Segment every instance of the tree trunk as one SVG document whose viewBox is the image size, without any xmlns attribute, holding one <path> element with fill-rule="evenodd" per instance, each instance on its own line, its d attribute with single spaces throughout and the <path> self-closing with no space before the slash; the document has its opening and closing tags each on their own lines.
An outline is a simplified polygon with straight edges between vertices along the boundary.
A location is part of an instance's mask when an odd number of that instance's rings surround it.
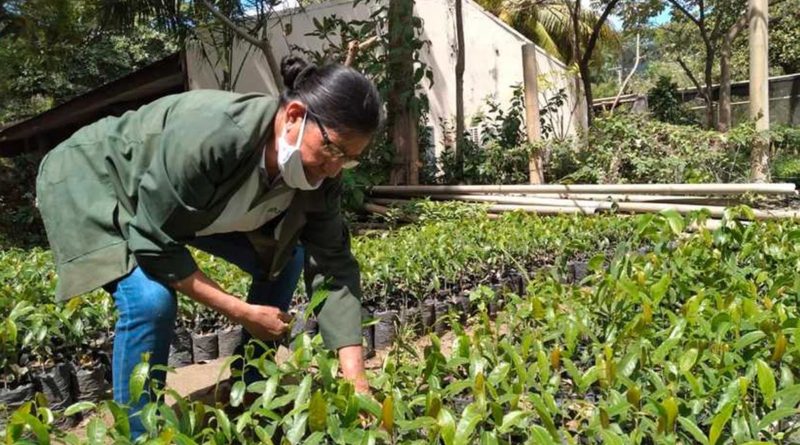
<svg viewBox="0 0 800 445">
<path fill-rule="evenodd" d="M 465 50 L 463 20 L 463 9 L 462 0 L 455 0 L 456 38 L 457 36 L 457 58 L 455 70 L 456 90 L 456 133 L 455 137 L 456 145 L 456 153 L 457 177 L 463 178 L 464 166 L 465 138 L 464 140 L 465 124 L 463 92 L 463 80 L 465 68 Z"/>
<path fill-rule="evenodd" d="M 768 0 L 749 0 L 750 58 L 749 98 L 750 104 L 750 118 L 755 120 L 757 134 L 751 152 L 751 181 L 756 182 L 769 182 L 769 139 L 768 135 L 769 125 L 768 55 Z"/>
<path fill-rule="evenodd" d="M 719 99 L 718 124 L 718 130 L 722 132 L 728 132 L 732 126 L 731 81 L 730 59 L 732 55 L 732 46 L 735 39 L 748 23 L 746 12 L 740 18 L 723 37 L 720 52 L 720 69 L 721 73 Z"/>
<path fill-rule="evenodd" d="M 704 74 L 706 103 L 705 118 L 707 128 L 711 129 L 715 129 L 715 125 L 716 121 L 714 113 L 713 88 L 713 67 L 715 56 L 715 51 L 708 42 L 706 48 L 706 57 Z"/>
<path fill-rule="evenodd" d="M 395 148 L 395 156 L 390 179 L 391 184 L 417 184 L 419 180 L 418 167 L 418 143 L 417 132 L 418 118 L 411 104 L 414 93 L 413 49 L 407 40 L 407 36 L 411 31 L 414 0 L 390 0 L 388 14 L 389 47 L 387 57 L 387 71 L 390 77 L 390 89 L 387 99 L 387 115 L 388 133 Z"/>
<path fill-rule="evenodd" d="M 583 84 L 583 74 L 580 72 L 573 77 L 573 85 L 575 97 L 575 101 L 573 113 L 582 138 L 586 138 L 588 132 L 591 107 L 587 107 L 587 102 L 585 98 Z M 565 4 L 570 14 L 571 28 L 570 37 L 572 47 L 571 62 L 578 64 L 580 66 L 581 57 L 580 48 L 580 26 L 579 22 L 580 6 L 580 0 L 575 0 L 573 3 L 567 2 Z"/>
<path fill-rule="evenodd" d="M 580 75 L 582 82 L 582 86 L 586 105 L 586 123 L 588 127 L 591 127 L 593 119 L 593 97 L 590 73 L 588 63 L 581 62 L 579 65 Z"/>
<path fill-rule="evenodd" d="M 717 127 L 720 132 L 727 132 L 731 127 L 731 73 L 730 68 L 731 46 L 731 42 L 727 37 L 723 39 L 720 54 L 720 79 L 719 102 L 718 122 Z"/>
</svg>

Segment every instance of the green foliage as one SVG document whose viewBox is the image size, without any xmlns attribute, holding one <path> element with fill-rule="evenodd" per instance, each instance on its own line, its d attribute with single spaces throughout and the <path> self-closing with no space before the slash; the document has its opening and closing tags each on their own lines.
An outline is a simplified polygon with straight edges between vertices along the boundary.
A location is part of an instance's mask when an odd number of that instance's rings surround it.
<svg viewBox="0 0 800 445">
<path fill-rule="evenodd" d="M 772 174 L 774 178 L 784 178 L 796 181 L 800 181 L 800 157 L 796 155 L 792 156 L 783 156 L 774 160 L 772 164 Z"/>
<path fill-rule="evenodd" d="M 668 77 L 664 76 L 660 76 L 654 87 L 648 92 L 648 106 L 654 117 L 660 121 L 673 124 L 686 125 L 697 124 L 695 117 L 680 100 L 678 94 L 678 86 Z"/>
<path fill-rule="evenodd" d="M 454 144 L 446 144 L 440 160 L 442 167 L 440 173 L 432 178 L 433 182 L 446 184 L 463 183 L 486 184 L 506 184 L 527 183 L 529 178 L 529 161 L 531 153 L 535 150 L 541 150 L 543 146 L 530 144 L 527 140 L 523 91 L 521 85 L 516 85 L 513 90 L 512 98 L 506 109 L 492 99 L 486 102 L 487 111 L 479 114 L 473 119 L 472 126 L 479 128 L 481 135 L 479 144 L 467 137 L 465 143 L 463 174 L 457 174 Z M 562 89 L 548 100 L 540 110 L 540 122 L 543 138 L 553 138 L 554 130 L 549 116 L 557 112 L 566 99 L 566 92 Z M 453 129 L 445 125 L 445 134 L 453 134 Z"/>
<path fill-rule="evenodd" d="M 143 22 L 125 34 L 115 33 L 100 29 L 98 12 L 91 1 L 64 1 L 32 0 L 20 4 L 14 11 L 16 20 L 27 25 L 15 33 L 0 40 L 0 123 L 10 122 L 32 116 L 146 65 L 177 50 L 177 46 L 167 35 L 153 30 Z"/>
<path fill-rule="evenodd" d="M 769 53 L 770 63 L 781 67 L 785 75 L 800 72 L 800 36 L 800 29 L 797 25 L 800 21 L 800 0 L 787 0 L 771 5 L 770 12 L 769 35 Z"/>
<path fill-rule="evenodd" d="M 455 277 L 450 293 L 467 292 L 477 309 L 467 328 L 453 318 L 447 341 L 431 333 L 421 350 L 396 346 L 370 378 L 374 399 L 354 392 L 352 384 L 338 378 L 338 363 L 332 353 L 323 349 L 320 337 L 297 336 L 291 356 L 277 363 L 270 356 L 254 357 L 252 345 L 245 348 L 244 361 L 264 378 L 247 386 L 234 370 L 230 401 L 237 409 L 188 400 L 167 389 L 154 389 L 159 401 L 170 395 L 175 404 L 151 403 L 142 412 L 148 440 L 169 440 L 179 443 L 407 443 L 430 444 L 509 443 L 698 443 L 702 444 L 793 443 L 799 426 L 792 421 L 800 396 L 797 340 L 800 246 L 800 232 L 793 222 L 743 224 L 739 220 L 749 209 L 729 209 L 717 230 L 704 229 L 702 212 L 685 218 L 675 213 L 624 218 L 542 218 L 515 213 L 496 220 L 435 221 L 375 238 L 359 239 L 360 260 L 375 264 L 367 280 L 395 281 L 431 293 L 420 286 L 432 276 Z M 7 434 L 12 442 L 26 437 L 36 444 L 52 439 L 75 444 L 79 439 L 53 425 L 56 416 L 37 401 L 24 405 L 11 418 Z M 113 420 L 109 426 L 92 419 L 88 431 L 92 442 L 126 443 L 126 419 L 120 406 L 106 401 L 97 407 L 84 403 L 68 408 L 70 413 L 94 408 Z M 538 254 L 577 250 L 588 255 L 589 275 L 579 283 L 564 282 L 556 270 L 542 269 Z M 504 285 L 482 286 L 473 271 L 491 272 L 520 262 L 529 273 L 522 294 Z M 503 300 L 507 307 L 493 320 L 486 311 L 487 303 Z M 412 239 L 426 248 L 413 251 Z M 445 258 L 450 256 L 457 264 L 451 268 Z M 374 275 L 384 263 L 388 271 Z M 425 260 L 420 270 L 412 266 Z"/>
<path fill-rule="evenodd" d="M 307 36 L 319 39 L 321 46 L 319 50 L 311 50 L 304 46 L 292 45 L 291 49 L 306 56 L 311 62 L 320 63 L 345 60 L 349 43 L 354 41 L 362 42 L 377 34 L 379 42 L 368 49 L 359 50 L 353 65 L 376 84 L 383 103 L 387 103 L 395 81 L 387 68 L 389 64 L 389 30 L 388 3 L 371 0 L 359 0 L 355 3 L 367 4 L 372 10 L 369 18 L 364 20 L 349 20 L 335 14 L 313 20 L 313 30 Z M 378 132 L 367 151 L 361 156 L 359 167 L 345 173 L 344 203 L 346 208 L 354 210 L 363 208 L 363 189 L 369 185 L 387 182 L 395 161 L 395 148 L 392 142 L 391 128 L 388 124 Z M 401 49 L 410 52 L 414 67 L 413 81 L 408 92 L 404 93 L 407 105 L 419 119 L 419 146 L 423 148 L 430 145 L 430 135 L 424 130 L 429 108 L 427 90 L 433 83 L 433 73 L 431 67 L 423 60 L 424 50 L 430 44 L 422 34 L 422 18 L 414 16 L 411 21 L 402 24 L 405 28 L 398 31 L 405 37 L 400 40 Z"/>
<path fill-rule="evenodd" d="M 654 120 L 642 115 L 618 113 L 614 115 L 598 118 L 589 133 L 586 146 L 576 149 L 564 146 L 557 147 L 549 165 L 552 179 L 578 183 L 612 183 L 619 182 L 642 183 L 676 183 L 737 182 L 747 177 L 750 145 L 755 134 L 750 125 L 740 126 L 726 134 L 703 130 L 695 126 L 675 125 Z M 567 173 L 571 166 L 577 170 Z"/>
</svg>

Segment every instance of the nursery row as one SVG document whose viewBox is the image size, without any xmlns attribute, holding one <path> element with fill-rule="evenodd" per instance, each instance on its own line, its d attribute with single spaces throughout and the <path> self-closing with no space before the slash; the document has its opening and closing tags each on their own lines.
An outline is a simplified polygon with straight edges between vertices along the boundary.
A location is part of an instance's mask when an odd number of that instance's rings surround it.
<svg viewBox="0 0 800 445">
<path fill-rule="evenodd" d="M 353 249 L 362 267 L 366 311 L 380 317 L 384 322 L 366 329 L 367 346 L 371 351 L 373 337 L 379 349 L 390 345 L 393 337 L 392 319 L 426 315 L 431 320 L 435 309 L 441 315 L 467 289 L 480 283 L 497 284 L 502 278 L 514 278 L 520 287 L 521 276 L 514 270 L 552 262 L 557 255 L 574 256 L 606 249 L 630 232 L 631 221 L 618 219 L 536 218 L 518 214 L 498 221 L 487 220 L 474 213 L 469 219 L 431 221 L 427 224 L 413 225 L 380 235 L 353 238 Z M 56 409 L 75 400 L 96 401 L 104 396 L 110 377 L 110 355 L 113 342 L 114 304 L 110 296 L 101 290 L 64 304 L 54 302 L 55 275 L 49 250 L 34 249 L 29 251 L 9 250 L 0 252 L 0 303 L 4 316 L 0 329 L 0 405 L 14 406 L 35 391 L 44 391 Z M 179 317 L 170 355 L 170 366 L 176 367 L 232 354 L 242 330 L 213 311 L 182 297 L 179 301 Z M 246 295 L 250 278 L 236 267 L 203 252 L 194 251 L 197 261 L 206 272 L 234 294 Z M 50 376 L 54 374 L 63 376 L 65 381 L 56 392 L 50 391 L 39 375 Z M 88 390 L 81 389 L 79 374 L 92 373 L 96 381 Z M 314 334 L 312 320 L 303 328 Z M 305 301 L 300 289 L 296 302 Z"/>
<path fill-rule="evenodd" d="M 436 294 L 464 306 L 451 306 L 446 317 L 433 318 L 434 327 L 445 322 L 454 333 L 446 343 L 434 332 L 420 349 L 411 340 L 414 329 L 401 329 L 380 372 L 370 376 L 375 400 L 354 393 L 352 386 L 337 379 L 337 361 L 320 347 L 320 337 L 298 336 L 290 360 L 277 364 L 268 357 L 252 357 L 252 348 L 244 350 L 248 364 L 261 372 L 265 380 L 247 386 L 235 373 L 228 406 L 210 406 L 163 391 L 177 400 L 176 405 L 152 404 L 142 413 L 151 438 L 186 443 L 409 443 L 554 443 L 779 443 L 797 443 L 798 417 L 800 356 L 797 334 L 800 291 L 800 228 L 791 223 L 743 225 L 727 217 L 719 230 L 684 231 L 692 221 L 670 214 L 619 220 L 608 218 L 591 220 L 601 228 L 583 238 L 579 220 L 557 221 L 515 216 L 499 221 L 465 220 L 458 232 L 445 221 L 407 228 L 383 237 L 387 243 L 442 229 L 458 235 L 472 233 L 474 226 L 501 230 L 502 224 L 531 224 L 526 230 L 539 231 L 544 239 L 554 227 L 574 227 L 571 240 L 584 247 L 601 247 L 585 260 L 586 271 L 572 264 L 573 275 L 586 275 L 578 282 L 563 279 L 565 262 L 533 271 L 526 264 L 538 251 L 530 250 L 528 258 L 505 255 L 488 264 L 486 270 L 465 269 L 463 279 L 455 271 Z M 52 412 L 36 403 L 27 403 L 10 419 L 9 438 L 31 437 L 36 443 L 53 436 L 72 443 L 79 440 L 54 427 Z M 88 427 L 91 439 L 125 442 L 127 427 L 122 407 L 105 401 L 97 408 L 112 413 L 112 426 L 94 418 Z M 405 306 L 398 313 L 403 320 L 424 320 L 437 313 L 437 301 Z M 67 409 L 68 414 L 96 407 L 84 402 Z M 627 232 L 602 231 L 604 221 Z M 506 308 L 493 317 L 491 307 L 502 301 Z M 409 307 L 422 308 L 419 317 L 407 316 Z M 144 377 L 134 380 L 135 391 L 143 391 Z M 469 277 L 497 277 L 481 284 Z M 513 268 L 516 275 L 488 274 Z M 357 249 L 378 239 L 357 240 Z M 429 241 L 430 251 L 445 248 Z M 143 363 L 138 375 L 148 375 Z M 604 245 L 602 236 L 616 242 Z"/>
</svg>

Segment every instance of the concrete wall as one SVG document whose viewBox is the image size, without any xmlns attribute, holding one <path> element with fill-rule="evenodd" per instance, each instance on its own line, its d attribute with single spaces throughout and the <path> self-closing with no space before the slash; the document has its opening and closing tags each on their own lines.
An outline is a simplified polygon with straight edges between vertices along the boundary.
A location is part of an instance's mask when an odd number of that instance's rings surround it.
<svg viewBox="0 0 800 445">
<path fill-rule="evenodd" d="M 469 0 L 464 0 L 465 55 L 464 100 L 468 127 L 470 117 L 485 109 L 487 99 L 491 98 L 506 106 L 512 95 L 513 87 L 522 83 L 523 73 L 521 58 L 521 47 L 530 41 Z M 431 42 L 424 51 L 423 60 L 433 71 L 434 83 L 428 94 L 430 102 L 430 125 L 433 131 L 437 154 L 442 148 L 446 135 L 442 127 L 443 122 L 453 123 L 455 112 L 455 78 L 456 46 L 454 6 L 452 1 L 434 0 L 416 0 L 416 15 L 423 19 L 422 38 Z M 378 6 L 373 2 L 354 7 L 351 0 L 335 0 L 307 8 L 304 12 L 289 11 L 273 20 L 269 29 L 270 37 L 277 60 L 290 52 L 290 46 L 294 45 L 314 50 L 322 49 L 323 41 L 305 35 L 314 30 L 313 19 L 335 14 L 344 19 L 366 19 Z M 551 117 L 555 137 L 563 137 L 574 133 L 574 96 L 565 66 L 539 49 L 537 56 L 539 72 L 540 104 L 544 103 L 564 87 L 568 99 L 557 115 Z M 233 90 L 241 92 L 255 91 L 276 92 L 276 88 L 266 61 L 262 54 L 246 43 L 237 42 L 234 52 L 234 66 L 242 71 Z M 211 62 L 217 58 L 210 45 L 204 45 L 209 59 L 203 57 L 200 43 L 196 42 L 187 47 L 187 65 L 190 89 L 219 87 Z"/>
</svg>

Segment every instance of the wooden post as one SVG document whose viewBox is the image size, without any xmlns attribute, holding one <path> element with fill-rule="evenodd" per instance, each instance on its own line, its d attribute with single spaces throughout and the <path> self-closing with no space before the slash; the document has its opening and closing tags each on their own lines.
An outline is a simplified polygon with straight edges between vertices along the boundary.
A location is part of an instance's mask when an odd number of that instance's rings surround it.
<svg viewBox="0 0 800 445">
<path fill-rule="evenodd" d="M 769 182 L 769 138 L 767 133 L 769 129 L 769 90 L 768 67 L 768 0 L 749 0 L 749 19 L 750 67 L 749 90 L 750 118 L 755 120 L 757 134 L 751 152 L 751 180 L 755 182 Z"/>
<path fill-rule="evenodd" d="M 540 148 L 536 143 L 541 140 L 541 129 L 538 96 L 538 85 L 537 83 L 538 71 L 536 60 L 536 48 L 534 44 L 526 44 L 522 46 L 522 53 L 524 88 L 524 97 L 526 114 L 525 116 L 528 142 L 536 146 L 536 150 L 530 153 L 529 162 L 529 184 L 540 184 L 544 183 L 543 172 L 542 154 Z"/>
<path fill-rule="evenodd" d="M 455 155 L 457 172 L 456 177 L 463 181 L 464 165 L 464 154 L 466 142 L 464 137 L 465 127 L 464 104 L 463 89 L 465 66 L 465 44 L 463 24 L 463 7 L 462 0 L 455 0 L 456 39 L 457 41 L 457 56 L 455 68 L 456 92 L 456 121 L 455 125 L 456 137 L 456 151 Z"/>
</svg>

